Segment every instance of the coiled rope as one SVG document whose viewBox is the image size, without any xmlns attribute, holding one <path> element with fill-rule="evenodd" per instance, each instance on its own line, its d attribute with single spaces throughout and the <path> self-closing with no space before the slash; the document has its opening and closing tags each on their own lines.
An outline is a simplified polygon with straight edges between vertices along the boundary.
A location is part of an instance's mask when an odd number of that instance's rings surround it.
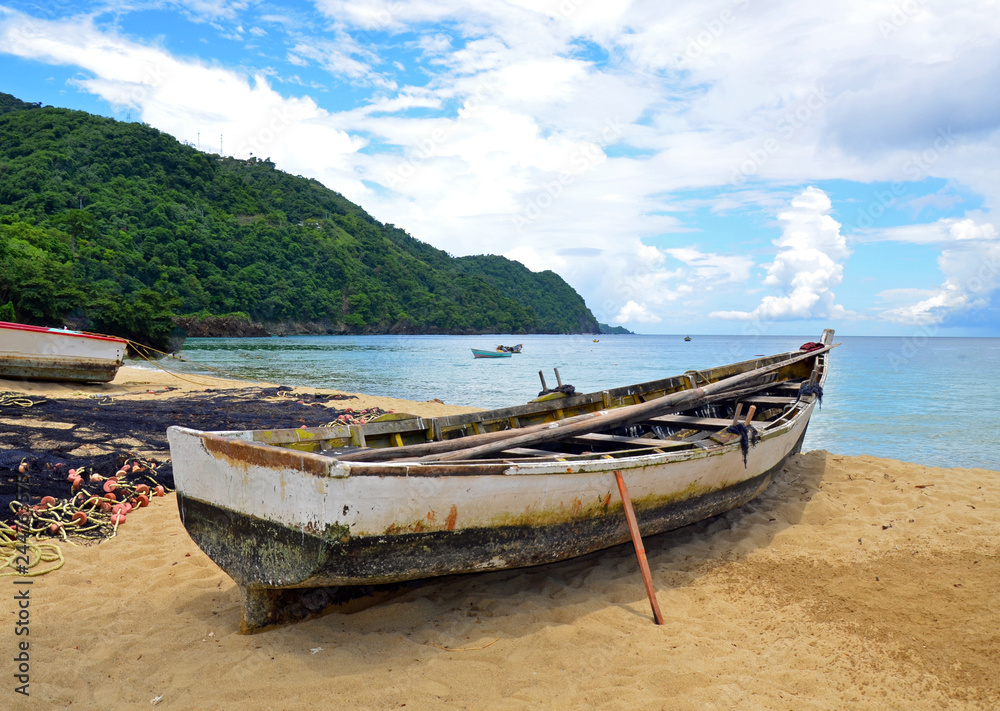
<svg viewBox="0 0 1000 711">
<path fill-rule="evenodd" d="M 61 548 L 53 542 L 39 542 L 35 539 L 19 539 L 18 531 L 0 521 L 0 577 L 35 577 L 58 570 L 64 565 L 65 561 Z M 38 567 L 44 564 L 54 564 L 47 567 Z"/>
</svg>

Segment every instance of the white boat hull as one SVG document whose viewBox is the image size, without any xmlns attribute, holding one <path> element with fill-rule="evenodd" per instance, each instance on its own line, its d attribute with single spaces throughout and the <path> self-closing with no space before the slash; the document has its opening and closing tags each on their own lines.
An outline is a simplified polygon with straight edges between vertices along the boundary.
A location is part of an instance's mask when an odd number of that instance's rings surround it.
<svg viewBox="0 0 1000 711">
<path fill-rule="evenodd" d="M 113 380 L 124 359 L 126 341 L 122 339 L 57 329 L 46 329 L 15 324 L 0 324 L 0 377 L 16 379 L 55 381 L 88 382 L 108 382 Z"/>
<path fill-rule="evenodd" d="M 612 472 L 622 471 L 631 494 L 642 535 L 652 535 L 683 526 L 743 505 L 765 490 L 788 457 L 800 451 L 812 403 L 791 424 L 770 433 L 749 453 L 746 469 L 738 443 L 712 451 L 694 451 L 569 465 L 557 462 L 513 466 L 499 475 L 419 476 L 419 465 L 381 464 L 392 476 L 352 475 L 352 469 L 371 471 L 371 465 L 353 465 L 318 455 L 174 427 L 168 431 L 182 521 L 197 544 L 239 584 L 243 597 L 243 630 L 249 631 L 280 622 L 280 589 L 337 586 L 369 586 L 438 576 L 536 565 L 567 559 L 629 541 L 629 535 Z"/>
</svg>

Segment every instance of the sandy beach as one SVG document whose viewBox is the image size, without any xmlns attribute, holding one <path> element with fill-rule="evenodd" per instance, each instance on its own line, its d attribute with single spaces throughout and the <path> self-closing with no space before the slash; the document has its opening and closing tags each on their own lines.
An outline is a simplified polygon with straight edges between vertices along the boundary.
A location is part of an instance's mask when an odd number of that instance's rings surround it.
<svg viewBox="0 0 1000 711">
<path fill-rule="evenodd" d="M 564 563 L 522 570 L 440 579 L 354 614 L 336 614 L 251 636 L 239 635 L 239 598 L 234 584 L 189 539 L 179 519 L 173 495 L 156 500 L 109 541 L 88 547 L 62 544 L 67 562 L 61 570 L 36 578 L 31 590 L 31 697 L 17 696 L 10 671 L 16 643 L 10 623 L 4 636 L 5 688 L 0 691 L 3 708 L 148 708 L 207 709 L 523 709 L 527 708 L 694 709 L 992 709 L 1000 705 L 1000 490 L 1000 473 L 979 469 L 942 469 L 865 456 L 852 458 L 817 450 L 796 456 L 761 498 L 723 516 L 644 541 L 666 624 L 654 626 L 633 550 L 624 546 Z M 164 373 L 124 367 L 115 382 L 101 387 L 0 382 L 0 388 L 63 397 L 103 392 L 173 398 L 209 387 L 244 387 L 245 383 L 196 377 L 186 383 Z M 461 412 L 471 408 L 363 396 L 356 404 L 427 415 Z M 7 577 L 2 609 L 14 620 L 14 583 Z M 180 389 L 150 396 L 166 385 Z"/>
</svg>

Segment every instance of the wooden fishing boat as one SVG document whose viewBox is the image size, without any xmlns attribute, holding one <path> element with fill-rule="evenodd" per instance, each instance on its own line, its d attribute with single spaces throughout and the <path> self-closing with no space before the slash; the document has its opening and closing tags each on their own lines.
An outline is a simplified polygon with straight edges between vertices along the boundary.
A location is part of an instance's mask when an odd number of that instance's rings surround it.
<svg viewBox="0 0 1000 711">
<path fill-rule="evenodd" d="M 828 330 L 816 350 L 784 353 L 631 386 L 495 410 L 428 419 L 416 417 L 333 427 L 211 433 L 173 426 L 168 430 L 180 515 L 191 537 L 238 585 L 242 595 L 242 631 L 250 631 L 320 613 L 341 591 L 444 575 L 536 565 L 571 558 L 630 540 L 614 472 L 624 474 L 643 536 L 667 531 L 739 507 L 765 490 L 787 459 L 798 452 L 827 374 L 833 332 Z"/>
<path fill-rule="evenodd" d="M 512 352 L 507 352 L 495 350 L 488 350 L 474 349 L 473 347 L 472 351 L 474 358 L 503 358 L 512 357 Z"/>
<path fill-rule="evenodd" d="M 89 333 L 6 322 L 0 322 L 0 377 L 18 379 L 54 381 L 93 382 L 108 382 L 113 380 L 123 361 L 127 341 L 120 338 Z"/>
</svg>

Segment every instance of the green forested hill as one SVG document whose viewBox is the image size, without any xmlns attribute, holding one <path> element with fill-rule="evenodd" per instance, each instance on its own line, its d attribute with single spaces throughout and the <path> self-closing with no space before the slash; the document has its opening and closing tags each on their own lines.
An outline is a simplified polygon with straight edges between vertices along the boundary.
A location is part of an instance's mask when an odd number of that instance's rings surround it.
<svg viewBox="0 0 1000 711">
<path fill-rule="evenodd" d="M 147 126 L 23 102 L 0 93 L 0 315 L 12 305 L 18 321 L 52 325 L 71 317 L 93 329 L 163 345 L 177 316 L 243 314 L 263 324 L 304 324 L 314 330 L 343 333 L 597 332 L 598 324 L 581 297 L 553 271 L 534 273 L 517 263 L 495 255 L 453 258 L 393 226 L 379 223 L 357 206 L 316 181 L 284 174 L 269 161 L 241 160 L 203 153 Z"/>
</svg>

